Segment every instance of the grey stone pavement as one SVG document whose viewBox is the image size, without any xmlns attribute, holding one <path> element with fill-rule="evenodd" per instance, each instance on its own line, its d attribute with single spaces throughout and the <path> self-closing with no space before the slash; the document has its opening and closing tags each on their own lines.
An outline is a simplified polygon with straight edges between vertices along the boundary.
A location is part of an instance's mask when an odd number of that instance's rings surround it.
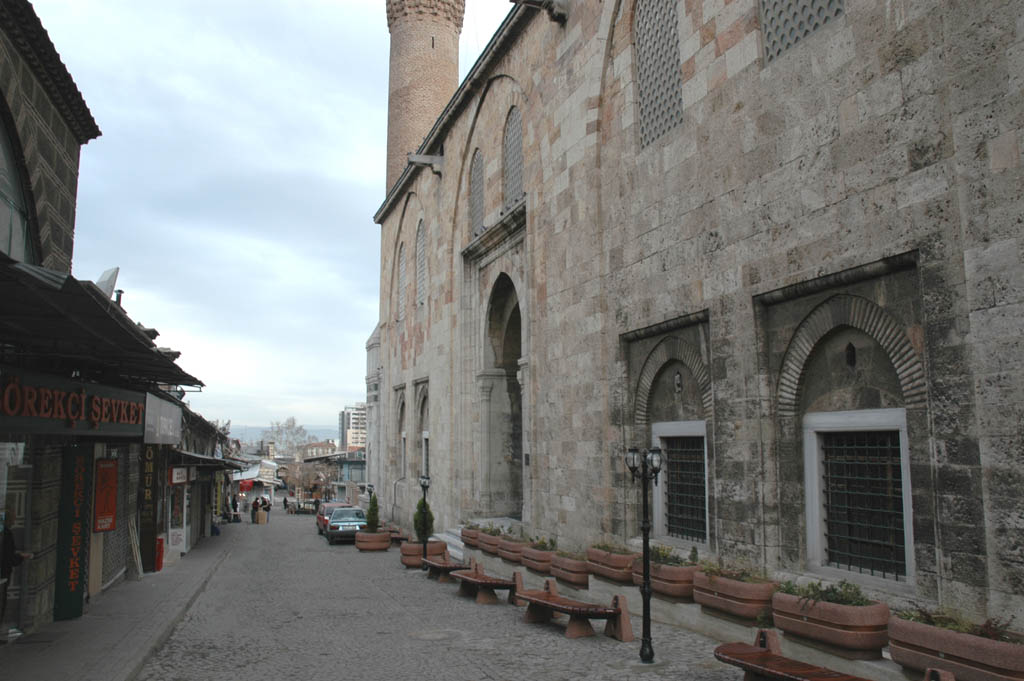
<svg viewBox="0 0 1024 681">
<path fill-rule="evenodd" d="M 0 678 L 14 680 L 150 681 L 264 679 L 442 679 L 446 681 L 514 679 L 674 679 L 739 681 L 743 673 L 714 660 L 712 650 L 718 642 L 676 627 L 654 623 L 651 631 L 656 658 L 653 664 L 639 663 L 640 599 L 636 587 L 623 587 L 633 612 L 635 642 L 624 643 L 602 636 L 571 640 L 564 637 L 564 623 L 526 624 L 522 608 L 507 604 L 485 606 L 457 596 L 457 585 L 428 580 L 422 572 L 401 567 L 397 548 L 381 553 L 360 553 L 351 545 L 330 546 L 316 533 L 313 517 L 272 514 L 270 525 L 233 524 L 224 527 L 221 536 L 208 538 L 174 565 L 139 581 L 122 583 L 94 602 L 88 613 L 78 620 L 56 623 L 0 649 Z"/>
</svg>

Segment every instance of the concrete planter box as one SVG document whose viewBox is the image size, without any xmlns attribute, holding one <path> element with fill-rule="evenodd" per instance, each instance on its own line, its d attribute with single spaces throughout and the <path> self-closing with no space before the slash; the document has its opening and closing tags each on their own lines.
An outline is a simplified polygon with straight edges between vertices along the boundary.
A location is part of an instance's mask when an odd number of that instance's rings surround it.
<svg viewBox="0 0 1024 681">
<path fill-rule="evenodd" d="M 614 553 L 591 547 L 586 550 L 587 560 L 590 565 L 590 572 L 617 582 L 628 583 L 632 582 L 632 562 L 639 556 L 634 553 L 624 554 Z"/>
<path fill-rule="evenodd" d="M 461 539 L 466 546 L 474 547 L 478 547 L 478 538 L 480 533 L 479 529 L 462 528 L 460 534 Z"/>
<path fill-rule="evenodd" d="M 553 560 L 556 554 L 555 550 L 546 550 L 536 549 L 529 546 L 525 546 L 522 551 L 521 563 L 529 569 L 545 574 L 550 573 Z"/>
<path fill-rule="evenodd" d="M 1024 678 L 1024 645 L 990 639 L 940 628 L 891 616 L 888 624 L 889 646 L 892 659 L 904 667 L 918 671 L 933 668 L 951 672 L 958 681 L 1006 681 Z"/>
<path fill-rule="evenodd" d="M 356 532 L 355 545 L 358 550 L 363 551 L 383 551 L 388 549 L 391 544 L 391 534 L 388 532 L 378 532 L 374 533 L 368 532 Z"/>
<path fill-rule="evenodd" d="M 703 606 L 745 620 L 756 620 L 760 615 L 771 607 L 772 595 L 778 585 L 773 582 L 750 583 L 719 576 L 710 576 L 698 570 L 694 576 L 694 600 Z"/>
<path fill-rule="evenodd" d="M 501 541 L 501 537 L 491 535 L 481 532 L 478 536 L 478 548 L 487 553 L 494 555 L 496 555 Z"/>
<path fill-rule="evenodd" d="M 422 567 L 423 546 L 422 542 L 407 541 L 400 545 L 400 559 L 402 564 L 408 568 L 418 568 Z M 427 545 L 427 557 L 433 560 L 438 560 L 443 556 L 447 546 L 446 542 L 435 540 L 428 540 Z"/>
<path fill-rule="evenodd" d="M 794 595 L 777 592 L 772 596 L 772 612 L 775 626 L 788 634 L 799 636 L 836 648 L 836 653 L 844 657 L 862 659 L 881 659 L 881 649 L 888 644 L 888 624 L 890 612 L 886 604 L 878 603 L 862 606 L 843 605 L 821 601 L 814 601 Z"/>
<path fill-rule="evenodd" d="M 556 555 L 552 558 L 550 574 L 561 580 L 573 585 L 585 587 L 589 587 L 589 571 L 590 569 L 588 561 Z"/>
<path fill-rule="evenodd" d="M 517 563 L 521 563 L 523 549 L 528 546 L 528 542 L 502 537 L 498 546 L 498 554 L 501 558 L 511 562 Z"/>
<path fill-rule="evenodd" d="M 700 568 L 696 565 L 687 566 L 665 565 L 651 562 L 650 571 L 651 588 L 654 593 L 673 598 L 688 599 L 692 600 L 694 591 L 693 584 L 694 575 Z M 643 585 L 643 564 L 642 557 L 634 560 L 632 566 L 632 580 L 635 585 Z"/>
</svg>

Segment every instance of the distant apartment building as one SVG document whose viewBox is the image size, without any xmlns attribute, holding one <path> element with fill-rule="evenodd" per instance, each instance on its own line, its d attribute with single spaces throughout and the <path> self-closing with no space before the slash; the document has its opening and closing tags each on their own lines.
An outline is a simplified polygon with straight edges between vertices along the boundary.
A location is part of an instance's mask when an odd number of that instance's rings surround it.
<svg viewBox="0 0 1024 681">
<path fill-rule="evenodd" d="M 299 445 L 297 449 L 297 456 L 299 461 L 305 461 L 314 458 L 332 455 L 336 453 L 336 448 L 333 442 L 329 441 L 316 442 Z"/>
<path fill-rule="evenodd" d="M 343 410 L 339 412 L 339 438 L 342 451 L 352 451 L 358 449 L 365 448 L 367 432 L 367 410 L 366 403 L 359 403 L 348 406 Z"/>
</svg>

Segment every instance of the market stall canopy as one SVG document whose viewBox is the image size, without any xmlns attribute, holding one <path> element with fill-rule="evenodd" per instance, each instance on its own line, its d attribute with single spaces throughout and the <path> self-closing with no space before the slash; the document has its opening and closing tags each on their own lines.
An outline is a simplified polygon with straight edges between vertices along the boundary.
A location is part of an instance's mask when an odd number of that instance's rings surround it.
<svg viewBox="0 0 1024 681">
<path fill-rule="evenodd" d="M 131 320 L 120 307 L 91 282 L 78 280 L 68 274 L 16 261 L 0 252 L 0 345 L 10 346 L 12 356 L 30 362 L 43 359 L 51 369 L 55 364 L 69 373 L 76 372 L 84 379 L 135 386 L 144 385 L 203 386 L 202 382 L 184 371 L 174 363 L 175 353 L 157 347 L 153 341 L 156 332 L 142 327 Z"/>
<path fill-rule="evenodd" d="M 235 471 L 240 471 L 245 468 L 245 464 L 234 460 L 200 454 L 178 449 L 173 449 L 174 454 L 179 456 L 182 464 L 199 466 L 209 468 L 231 469 Z"/>
</svg>

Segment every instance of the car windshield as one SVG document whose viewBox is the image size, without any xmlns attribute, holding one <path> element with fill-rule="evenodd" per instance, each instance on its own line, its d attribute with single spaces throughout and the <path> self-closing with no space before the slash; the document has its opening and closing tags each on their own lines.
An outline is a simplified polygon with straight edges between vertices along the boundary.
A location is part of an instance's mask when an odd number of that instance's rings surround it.
<svg viewBox="0 0 1024 681">
<path fill-rule="evenodd" d="M 364 520 L 365 516 L 363 510 L 359 508 L 340 508 L 334 510 L 331 516 L 331 521 L 342 520 Z"/>
</svg>

